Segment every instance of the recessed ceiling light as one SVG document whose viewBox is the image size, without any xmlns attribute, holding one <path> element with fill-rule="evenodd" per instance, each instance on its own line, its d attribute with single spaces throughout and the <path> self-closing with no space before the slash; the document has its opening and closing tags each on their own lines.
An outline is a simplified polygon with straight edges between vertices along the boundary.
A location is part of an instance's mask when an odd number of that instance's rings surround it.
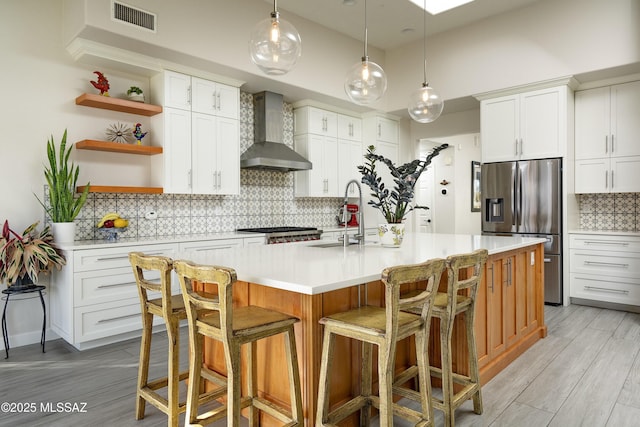
<svg viewBox="0 0 640 427">
<path fill-rule="evenodd" d="M 426 0 L 426 11 L 432 15 L 435 15 L 452 9 L 471 2 L 475 0 Z M 408 0 L 422 8 L 424 8 L 423 0 Z"/>
<path fill-rule="evenodd" d="M 342 1 L 343 5 L 348 6 L 352 6 L 356 4 L 356 0 L 344 0 Z"/>
</svg>

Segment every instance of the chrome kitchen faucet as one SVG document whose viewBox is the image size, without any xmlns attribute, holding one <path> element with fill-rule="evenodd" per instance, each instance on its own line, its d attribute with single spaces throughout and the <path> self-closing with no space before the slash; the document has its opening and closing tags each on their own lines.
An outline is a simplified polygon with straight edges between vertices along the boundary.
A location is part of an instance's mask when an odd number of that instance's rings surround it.
<svg viewBox="0 0 640 427">
<path fill-rule="evenodd" d="M 358 210 L 358 233 L 354 237 L 358 242 L 359 245 L 364 245 L 365 239 L 364 220 L 362 198 L 362 192 L 360 184 L 357 180 L 353 179 L 346 184 L 343 211 L 344 234 L 341 239 L 345 247 L 349 245 L 349 238 L 347 225 L 348 221 L 348 212 L 347 208 L 348 200 L 348 191 L 351 184 L 355 184 L 357 187 L 359 195 Z"/>
</svg>

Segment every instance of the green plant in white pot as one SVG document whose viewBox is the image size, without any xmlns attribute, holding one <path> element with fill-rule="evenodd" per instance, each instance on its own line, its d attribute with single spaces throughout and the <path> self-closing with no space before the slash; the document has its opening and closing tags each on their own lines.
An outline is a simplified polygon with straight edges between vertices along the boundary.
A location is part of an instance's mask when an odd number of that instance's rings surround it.
<svg viewBox="0 0 640 427">
<path fill-rule="evenodd" d="M 79 214 L 87 199 L 90 187 L 88 182 L 82 193 L 76 198 L 76 191 L 79 172 L 79 167 L 70 161 L 72 146 L 67 148 L 67 130 L 65 129 L 58 151 L 52 135 L 47 144 L 47 155 L 49 164 L 45 168 L 44 173 L 49 189 L 49 206 L 47 206 L 38 199 L 51 218 L 54 238 L 58 242 L 70 242 L 74 241 L 75 227 L 74 220 Z"/>
<path fill-rule="evenodd" d="M 362 183 L 367 185 L 372 191 L 371 196 L 374 198 L 367 203 L 380 211 L 386 220 L 386 224 L 379 224 L 378 231 L 382 246 L 399 247 L 404 236 L 404 221 L 407 214 L 415 209 L 428 209 L 428 207 L 412 204 L 415 193 L 414 188 L 419 178 L 431 163 L 433 158 L 450 145 L 442 144 L 431 151 L 424 160 L 417 159 L 399 166 L 383 156 L 376 154 L 374 146 L 369 146 L 367 152 L 364 156 L 366 160 L 365 165 L 359 165 L 358 169 L 362 175 Z M 391 190 L 384 183 L 376 168 L 378 162 L 385 163 L 393 179 L 394 185 Z"/>
</svg>

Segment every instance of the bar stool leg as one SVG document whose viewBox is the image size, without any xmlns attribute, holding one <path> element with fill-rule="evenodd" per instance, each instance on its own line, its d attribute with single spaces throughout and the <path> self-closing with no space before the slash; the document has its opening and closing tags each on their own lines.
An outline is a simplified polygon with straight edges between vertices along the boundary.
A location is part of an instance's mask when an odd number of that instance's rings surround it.
<svg viewBox="0 0 640 427">
<path fill-rule="evenodd" d="M 452 396 L 454 391 L 453 388 L 452 367 L 451 350 L 451 340 L 452 322 L 446 315 L 445 317 L 440 319 L 441 360 L 442 384 L 443 399 L 445 426 L 450 427 L 454 427 L 454 412 Z"/>
<path fill-rule="evenodd" d="M 235 427 L 240 425 L 240 406 L 241 393 L 240 370 L 240 345 L 231 342 L 230 347 L 225 345 L 225 352 L 227 371 L 227 377 L 228 381 L 227 390 L 227 425 Z"/>
<path fill-rule="evenodd" d="M 329 412 L 329 398 L 328 394 L 330 389 L 330 374 L 332 370 L 333 350 L 335 338 L 334 334 L 330 333 L 329 328 L 325 327 L 323 338 L 322 363 L 319 378 L 318 401 L 316 419 L 316 426 L 321 426 L 326 423 Z"/>
<path fill-rule="evenodd" d="M 257 341 L 253 341 L 247 345 L 247 368 L 248 376 L 247 381 L 248 395 L 253 400 L 257 395 L 257 386 L 256 382 L 257 374 L 256 353 L 257 347 Z M 259 424 L 259 415 L 258 410 L 253 404 L 249 409 L 249 427 L 257 427 Z"/>
<path fill-rule="evenodd" d="M 7 294 L 5 301 L 2 318 L 2 331 L 5 349 L 5 355 L 6 353 L 5 359 L 8 359 L 9 344 L 9 340 L 7 327 L 6 322 L 6 312 L 10 294 Z"/>
<path fill-rule="evenodd" d="M 170 404 L 168 419 L 168 427 L 178 427 L 179 403 L 178 397 L 179 391 L 179 338 L 178 319 L 172 318 L 168 321 L 167 330 L 169 351 L 168 360 L 168 397 Z"/>
<path fill-rule="evenodd" d="M 474 411 L 477 414 L 482 414 L 483 410 L 482 396 L 481 392 L 480 383 L 477 352 L 475 339 L 474 322 L 474 315 L 472 310 L 467 310 L 464 315 L 465 319 L 468 351 L 469 351 L 469 361 L 470 359 L 469 374 L 470 380 L 476 385 L 477 389 L 472 397 L 473 401 Z"/>
<path fill-rule="evenodd" d="M 147 385 L 148 381 L 150 348 L 151 344 L 151 328 L 153 317 L 153 315 L 149 313 L 144 313 L 142 316 L 142 325 L 143 323 L 141 342 L 139 364 L 137 389 L 136 410 L 136 419 L 139 420 L 144 418 L 146 400 L 140 395 L 140 390 Z"/>
<path fill-rule="evenodd" d="M 298 426 L 303 425 L 302 399 L 300 392 L 301 388 L 296 346 L 295 341 L 295 333 L 292 325 L 285 333 L 285 349 L 287 356 L 290 389 L 292 418 L 296 421 Z"/>
<path fill-rule="evenodd" d="M 202 382 L 201 372 L 203 361 L 203 336 L 189 328 L 190 342 L 196 343 L 190 351 L 189 364 L 189 380 L 187 398 L 187 405 L 185 417 L 185 425 L 197 424 L 199 397 L 199 392 Z M 197 334 L 194 339 L 193 334 Z"/>
<path fill-rule="evenodd" d="M 369 398 L 372 394 L 372 353 L 373 345 L 362 340 L 361 349 L 362 353 L 361 358 L 361 395 L 365 398 Z M 371 405 L 367 405 L 367 407 L 361 410 L 360 419 L 360 426 L 369 426 L 371 419 Z"/>
<path fill-rule="evenodd" d="M 429 372 L 428 349 L 428 344 L 423 333 L 417 333 L 415 337 L 416 355 L 418 370 L 418 389 L 420 393 L 422 418 L 430 420 L 429 426 L 434 424 L 434 418 L 433 407 L 431 403 L 432 392 Z"/>
<path fill-rule="evenodd" d="M 43 311 L 43 323 L 41 336 L 41 340 L 42 352 L 45 353 L 45 349 L 46 325 L 46 309 L 44 299 L 42 294 L 42 290 L 38 290 L 39 296 L 41 303 Z"/>
<path fill-rule="evenodd" d="M 378 368 L 379 382 L 380 412 L 380 426 L 393 426 L 393 395 L 392 393 L 395 355 L 395 345 L 388 346 L 384 343 L 378 346 Z"/>
</svg>

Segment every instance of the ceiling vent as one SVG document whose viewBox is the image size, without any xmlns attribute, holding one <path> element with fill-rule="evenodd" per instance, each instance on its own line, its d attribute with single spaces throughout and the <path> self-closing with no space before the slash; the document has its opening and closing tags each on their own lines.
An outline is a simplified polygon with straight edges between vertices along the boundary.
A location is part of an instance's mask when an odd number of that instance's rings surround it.
<svg viewBox="0 0 640 427">
<path fill-rule="evenodd" d="M 112 19 L 116 21 L 128 24 L 154 32 L 156 32 L 156 15 L 140 9 L 115 1 L 112 1 Z"/>
</svg>

